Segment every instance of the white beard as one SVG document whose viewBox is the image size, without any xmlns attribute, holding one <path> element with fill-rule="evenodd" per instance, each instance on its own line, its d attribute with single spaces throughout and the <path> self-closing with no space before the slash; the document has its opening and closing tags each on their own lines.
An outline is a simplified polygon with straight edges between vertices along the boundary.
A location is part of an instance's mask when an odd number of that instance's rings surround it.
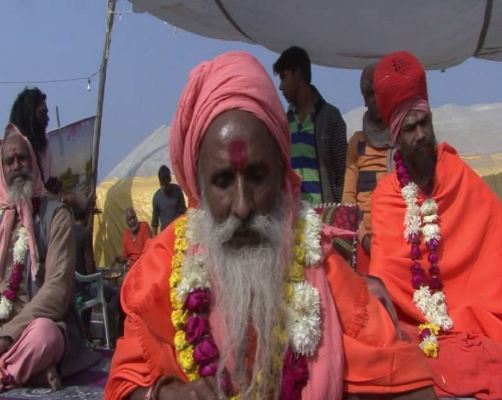
<svg viewBox="0 0 502 400">
<path fill-rule="evenodd" d="M 258 215 L 246 224 L 247 228 L 259 233 L 261 239 L 260 244 L 244 246 L 236 249 L 224 244 L 232 237 L 236 229 L 242 226 L 242 222 L 237 218 L 232 216 L 222 223 L 215 223 L 208 209 L 206 201 L 202 199 L 202 212 L 200 216 L 201 232 L 201 243 L 207 251 L 207 263 L 216 296 L 216 307 L 223 312 L 221 324 L 224 328 L 224 339 L 221 351 L 220 367 L 218 373 L 220 375 L 230 355 L 235 357 L 236 365 L 234 370 L 230 372 L 233 381 L 238 384 L 242 399 L 250 398 L 253 391 L 258 394 L 258 398 L 268 398 L 267 388 L 274 387 L 276 398 L 280 389 L 281 370 L 276 382 L 267 382 L 271 368 L 271 354 L 277 344 L 272 333 L 274 326 L 278 323 L 282 323 L 281 318 L 285 310 L 282 287 L 292 255 L 292 231 L 281 211 L 282 201 L 278 201 L 274 211 L 268 215 Z M 253 370 L 246 371 L 245 358 L 248 347 L 249 327 L 256 333 L 256 347 Z M 257 375 L 260 370 L 263 378 L 261 383 L 257 384 Z M 282 357 L 287 349 L 285 345 L 281 352 Z"/>
<path fill-rule="evenodd" d="M 31 201 L 33 194 L 33 179 L 27 179 L 20 183 L 14 183 L 7 187 L 7 191 L 9 202 L 13 205 L 19 205 L 23 202 Z"/>
</svg>

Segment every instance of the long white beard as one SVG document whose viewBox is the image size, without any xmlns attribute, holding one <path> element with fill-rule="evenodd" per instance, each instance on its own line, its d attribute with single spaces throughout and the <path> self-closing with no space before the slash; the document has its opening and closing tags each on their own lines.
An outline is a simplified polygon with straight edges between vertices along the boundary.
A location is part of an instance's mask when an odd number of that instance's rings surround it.
<svg viewBox="0 0 502 400">
<path fill-rule="evenodd" d="M 274 387 L 277 395 L 280 388 L 280 370 L 278 382 L 268 382 L 268 372 L 271 368 L 271 357 L 277 344 L 272 333 L 273 328 L 280 320 L 284 310 L 282 287 L 291 257 L 292 232 L 281 210 L 282 201 L 278 201 L 275 211 L 268 215 L 255 216 L 250 222 L 246 223 L 246 227 L 260 234 L 261 240 L 259 245 L 242 247 L 234 249 L 225 244 L 243 223 L 237 218 L 232 216 L 222 223 L 215 223 L 203 198 L 200 222 L 202 228 L 201 243 L 207 250 L 207 263 L 215 291 L 217 308 L 223 311 L 224 341 L 221 351 L 220 374 L 229 356 L 235 357 L 235 369 L 230 371 L 233 381 L 238 384 L 242 398 L 249 398 L 252 392 L 258 393 L 260 399 L 268 396 L 267 387 Z M 248 336 L 250 328 L 254 329 L 257 344 L 254 356 L 254 364 L 251 372 L 246 369 L 245 358 L 248 347 Z M 257 384 L 257 373 L 261 371 L 263 379 Z M 286 350 L 285 345 L 281 352 L 282 356 Z"/>
<path fill-rule="evenodd" d="M 14 205 L 18 205 L 23 202 L 31 201 L 33 194 L 33 179 L 27 179 L 20 184 L 13 184 L 7 187 L 7 191 L 9 202 Z"/>
</svg>

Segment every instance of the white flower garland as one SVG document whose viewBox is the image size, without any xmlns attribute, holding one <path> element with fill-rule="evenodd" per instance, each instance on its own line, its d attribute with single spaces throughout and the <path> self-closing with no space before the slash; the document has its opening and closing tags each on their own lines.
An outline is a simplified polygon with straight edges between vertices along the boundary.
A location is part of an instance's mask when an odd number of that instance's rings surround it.
<svg viewBox="0 0 502 400">
<path fill-rule="evenodd" d="M 321 337 L 321 332 L 320 299 L 318 290 L 305 282 L 293 284 L 293 293 L 290 307 L 288 309 L 288 314 L 287 327 L 292 348 L 295 353 L 310 357 L 314 355 Z"/>
<path fill-rule="evenodd" d="M 17 238 L 13 248 L 13 264 L 20 263 L 24 263 L 28 248 L 28 240 L 26 228 L 24 226 L 20 226 L 17 232 Z M 10 316 L 13 309 L 14 303 L 1 294 L 0 297 L 0 320 L 7 320 Z"/>
<path fill-rule="evenodd" d="M 303 201 L 300 213 L 300 218 L 303 218 L 305 222 L 304 229 L 304 237 L 303 246 L 305 254 L 305 262 L 306 266 L 311 266 L 317 264 L 322 258 L 321 236 L 322 226 L 322 221 L 320 217 L 308 203 L 304 202 Z"/>
<path fill-rule="evenodd" d="M 287 311 L 288 318 L 286 323 L 290 344 L 294 352 L 301 355 L 311 356 L 315 353 L 321 337 L 321 322 L 320 299 L 318 290 L 306 282 L 292 284 L 293 291 L 292 298 Z M 303 236 L 304 234 L 303 247 L 305 254 L 305 267 L 317 264 L 322 258 L 321 238 L 322 222 L 316 212 L 304 203 L 299 217 L 304 219 Z M 180 300 L 184 302 L 189 293 L 195 289 L 210 288 L 210 281 L 208 272 L 200 255 L 185 256 L 182 268 L 182 278 L 176 289 L 176 293 Z M 197 228 L 200 211 L 193 211 L 188 214 L 187 237 L 191 246 L 196 245 L 200 239 L 200 233 Z"/>
<path fill-rule="evenodd" d="M 401 193 L 406 205 L 406 211 L 404 221 L 404 236 L 407 241 L 411 241 L 413 236 L 422 233 L 426 244 L 435 238 L 438 242 L 441 238 L 439 225 L 437 223 L 439 219 L 437 204 L 435 200 L 431 198 L 424 201 L 421 207 L 418 206 L 418 187 L 415 183 L 411 182 L 402 188 Z M 446 302 L 446 298 L 444 292 L 439 290 L 432 294 L 428 285 L 423 285 L 415 291 L 413 297 L 414 304 L 418 308 L 429 323 L 435 324 L 443 330 L 448 332 L 453 326 L 453 322 L 448 314 Z M 424 339 L 420 345 L 423 349 L 430 342 L 437 345 L 437 337 L 433 332 L 431 335 Z"/>
<path fill-rule="evenodd" d="M 205 267 L 202 256 L 194 255 L 192 256 L 186 256 L 181 270 L 182 272 L 182 278 L 176 289 L 179 299 L 184 302 L 191 291 L 198 289 L 210 288 L 210 283 L 208 270 Z"/>
</svg>

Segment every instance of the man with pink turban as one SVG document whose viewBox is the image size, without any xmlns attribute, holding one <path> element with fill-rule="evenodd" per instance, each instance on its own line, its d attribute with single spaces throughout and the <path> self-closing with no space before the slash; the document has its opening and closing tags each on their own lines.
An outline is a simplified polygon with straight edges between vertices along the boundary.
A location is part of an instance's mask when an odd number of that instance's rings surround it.
<svg viewBox="0 0 502 400">
<path fill-rule="evenodd" d="M 316 212 L 299 201 L 300 180 L 290 167 L 290 139 L 286 118 L 273 84 L 262 65 L 250 54 L 231 51 L 193 69 L 180 100 L 171 131 L 170 153 L 176 178 L 189 199 L 190 209 L 158 235 L 128 274 L 120 295 L 126 316 L 124 338 L 118 340 L 104 399 L 217 399 L 221 398 L 298 399 L 342 399 L 345 393 L 369 393 L 390 394 L 408 392 L 399 398 L 433 399 L 430 374 L 418 350 L 398 339 L 392 320 L 380 302 L 369 293 L 364 279 L 357 276 L 331 247 L 332 234 L 348 234 L 339 229 L 325 230 Z"/>
<path fill-rule="evenodd" d="M 417 58 L 408 52 L 396 52 L 383 57 L 377 65 L 374 75 L 374 85 L 378 109 L 383 120 L 390 128 L 396 148 L 395 171 L 380 181 L 372 197 L 372 217 L 373 235 L 369 273 L 382 279 L 396 307 L 401 327 L 424 353 L 434 375 L 434 385 L 438 395 L 452 397 L 472 396 L 481 399 L 502 399 L 502 276 L 500 268 L 502 256 L 502 204 L 481 178 L 463 162 L 455 150 L 446 143 L 437 145 L 428 100 L 425 72 Z"/>
<path fill-rule="evenodd" d="M 72 352 L 73 334 L 77 330 L 78 324 L 71 325 L 68 310 L 72 300 L 75 258 L 75 246 L 71 213 L 59 202 L 41 196 L 41 179 L 36 157 L 30 142 L 18 130 L 16 126 L 10 124 L 6 126 L 5 135 L 0 147 L 0 156 L 2 164 L 0 172 L 0 390 L 28 384 L 46 384 L 57 390 L 61 385 L 57 368 L 63 368 Z"/>
</svg>

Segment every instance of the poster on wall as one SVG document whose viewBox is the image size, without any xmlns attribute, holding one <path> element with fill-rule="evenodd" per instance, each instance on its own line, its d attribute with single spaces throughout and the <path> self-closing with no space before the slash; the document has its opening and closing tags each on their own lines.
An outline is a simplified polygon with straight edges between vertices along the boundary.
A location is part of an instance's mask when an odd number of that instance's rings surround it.
<svg viewBox="0 0 502 400">
<path fill-rule="evenodd" d="M 58 193 L 81 192 L 88 194 L 91 192 L 92 162 L 93 136 L 95 116 L 81 120 L 51 131 L 47 133 L 50 156 L 50 171 L 46 179 L 51 179 L 49 185 L 53 184 L 57 187 L 54 191 Z"/>
</svg>

